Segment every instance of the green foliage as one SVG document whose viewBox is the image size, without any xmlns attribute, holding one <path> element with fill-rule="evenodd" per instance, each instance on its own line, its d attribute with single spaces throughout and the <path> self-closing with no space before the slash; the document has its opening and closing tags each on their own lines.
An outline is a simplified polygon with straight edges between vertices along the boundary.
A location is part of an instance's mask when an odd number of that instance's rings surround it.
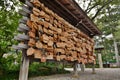
<svg viewBox="0 0 120 80">
<path fill-rule="evenodd" d="M 60 67 L 62 65 L 57 65 L 57 67 L 55 62 L 52 62 L 41 63 L 37 62 L 34 62 L 30 65 L 29 72 L 29 76 L 40 76 L 38 75 L 43 76 L 49 75 L 58 74 L 68 73 L 70 72 L 66 71 Z"/>
<path fill-rule="evenodd" d="M 18 78 L 20 66 L 21 56 L 21 54 L 18 54 L 20 55 L 13 53 L 15 52 L 11 52 L 11 53 L 4 54 L 3 58 L 1 58 L 2 66 L 3 71 L 4 69 L 3 75 L 0 75 L 0 80 L 12 80 Z"/>
<path fill-rule="evenodd" d="M 6 58 L 3 58 L 3 55 L 8 53 L 12 53 L 14 54 L 15 52 L 15 51 L 11 49 L 11 46 L 17 42 L 12 38 L 14 38 L 14 34 L 18 33 L 17 32 L 17 30 L 18 22 L 21 17 L 16 11 L 15 7 L 17 7 L 19 6 L 14 4 L 15 3 L 19 1 L 15 0 L 13 2 L 5 0 L 0 0 L 0 71 L 1 75 L 4 73 L 8 72 L 9 74 L 9 71 L 13 71 L 16 70 L 14 71 L 18 70 L 19 65 L 15 66 L 14 63 L 15 60 L 18 60 L 16 59 L 15 58 L 14 60 L 13 55 L 9 56 L 6 60 Z M 9 4 L 12 3 L 13 3 L 13 4 Z"/>
<path fill-rule="evenodd" d="M 3 59 L 2 57 L 1 62 L 3 62 L 3 67 L 6 72 L 13 71 L 18 71 L 19 69 L 20 64 L 21 54 L 17 55 L 19 54 L 10 53 L 6 53 L 8 54 L 4 54 Z"/>
<path fill-rule="evenodd" d="M 114 3 L 114 6 L 110 6 L 106 9 L 106 13 L 104 13 L 104 16 L 98 19 L 97 24 L 98 22 L 98 27 L 101 21 L 103 27 L 100 29 L 102 30 L 104 35 L 106 36 L 110 34 L 113 34 L 113 38 L 117 41 L 119 42 L 120 40 L 120 36 L 119 38 L 120 31 L 119 27 L 120 23 L 119 24 L 120 19 L 120 15 L 119 17 L 120 13 L 119 12 L 120 8 L 118 4 L 115 5 Z M 104 38 L 103 44 L 105 48 L 104 52 L 103 53 L 105 54 L 102 55 L 103 57 L 104 62 L 116 62 L 114 58 L 113 60 L 113 56 L 116 56 L 114 55 L 115 53 L 114 52 L 113 39 L 108 39 Z"/>
<path fill-rule="evenodd" d="M 111 34 L 113 34 L 113 38 L 117 39 L 115 40 L 119 42 L 120 42 L 120 18 L 119 14 L 120 16 L 120 4 L 119 0 L 76 0 L 80 2 L 78 3 L 82 3 L 83 1 L 83 7 L 85 8 L 83 8 L 86 12 L 97 25 L 98 28 L 99 26 L 99 28 L 103 33 L 103 35 L 107 36 Z M 107 61 L 111 62 L 115 62 L 115 59 L 113 59 L 114 54 L 113 50 L 114 52 L 113 40 L 111 39 L 106 39 L 106 38 L 105 36 L 102 42 L 100 41 L 101 39 L 101 35 L 100 37 L 100 40 L 97 41 L 97 43 L 98 41 L 101 46 L 101 43 L 104 47 L 104 51 L 102 52 L 103 54 L 102 53 L 103 59 L 103 61 L 107 62 Z"/>
<path fill-rule="evenodd" d="M 18 24 L 18 22 L 21 17 L 16 11 L 15 7 L 17 7 L 19 6 L 14 4 L 18 2 L 19 1 L 15 2 L 17 1 L 15 0 L 12 2 L 11 3 L 14 3 L 10 5 L 10 4 L 10 0 L 8 4 L 7 0 L 4 1 L 4 0 L 1 1 L 0 2 L 1 3 L 0 6 L 1 6 L 0 13 L 0 58 L 1 58 L 3 54 L 9 52 L 11 49 L 10 48 L 13 43 L 15 43 L 15 40 L 13 40 L 14 34 L 18 33 L 17 32 L 17 29 L 16 31 Z M 15 8 L 12 8 L 13 7 Z"/>
<path fill-rule="evenodd" d="M 119 27 L 115 33 L 116 40 L 119 42 L 120 40 L 120 29 Z"/>
<path fill-rule="evenodd" d="M 10 50 L 10 46 L 14 43 L 16 42 L 13 40 L 13 38 L 15 33 L 17 33 L 16 30 L 18 25 L 18 21 L 20 17 L 16 12 L 12 13 L 14 12 L 1 11 L 0 14 L 0 27 L 1 25 L 0 30 L 0 39 L 1 43 L 0 41 L 1 48 L 0 46 L 1 52 L 0 53 L 5 53 L 9 51 Z M 6 49 L 8 50 L 5 50 Z"/>
<path fill-rule="evenodd" d="M 87 64 L 84 66 L 87 68 L 93 68 L 93 65 Z M 95 68 L 99 68 L 99 64 L 97 64 L 99 63 L 95 64 Z"/>
</svg>

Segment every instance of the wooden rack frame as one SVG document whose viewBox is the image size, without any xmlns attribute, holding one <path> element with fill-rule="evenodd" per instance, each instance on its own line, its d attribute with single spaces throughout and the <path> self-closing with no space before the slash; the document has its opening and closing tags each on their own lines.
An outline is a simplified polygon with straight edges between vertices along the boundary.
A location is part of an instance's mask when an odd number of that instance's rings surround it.
<svg viewBox="0 0 120 80">
<path fill-rule="evenodd" d="M 68 30 L 71 35 L 77 34 L 81 36 L 79 36 L 71 38 L 72 39 L 77 43 L 75 44 L 79 44 L 78 39 L 79 39 L 83 38 L 82 41 L 81 45 L 84 46 L 83 48 L 82 48 L 88 56 L 84 55 L 80 55 L 90 63 L 93 65 L 93 69 L 92 67 L 93 73 L 95 73 L 94 58 L 95 58 L 93 54 L 93 47 L 94 43 L 92 39 L 91 39 L 94 35 L 98 34 L 102 34 L 101 33 L 89 19 L 82 10 L 82 12 L 79 12 L 80 7 L 76 6 L 75 2 L 71 0 L 65 0 L 65 2 L 62 0 L 53 0 L 53 2 L 48 0 L 25 0 L 25 4 L 22 8 L 22 9 L 19 13 L 24 16 L 19 22 L 20 22 L 20 24 L 18 28 L 18 31 L 23 33 L 25 34 L 19 34 L 13 38 L 21 42 L 21 43 L 12 47 L 16 49 L 22 50 L 22 61 L 20 71 L 19 80 L 28 80 L 28 72 L 29 64 L 32 59 L 30 59 L 29 56 L 33 55 L 34 52 L 33 52 L 36 47 L 32 46 L 35 45 L 37 39 L 38 41 L 40 37 L 40 43 L 41 41 L 44 43 L 49 45 L 47 46 L 51 46 L 51 45 L 57 49 L 53 52 L 57 51 L 57 53 L 55 53 L 56 56 L 52 55 L 56 58 L 51 57 L 53 58 L 50 57 L 46 60 L 41 58 L 39 55 L 36 57 L 40 59 L 33 59 L 35 61 L 41 60 L 41 62 L 52 61 L 59 61 L 64 62 L 62 61 L 66 60 L 66 50 L 64 53 L 64 49 L 68 46 L 62 43 L 66 41 L 67 42 L 65 38 L 61 38 L 63 42 L 61 43 L 57 42 L 58 41 L 48 43 L 49 40 L 47 34 L 48 34 L 48 30 L 47 30 L 50 26 L 48 22 L 46 21 L 50 21 L 54 26 L 58 25 L 56 26 L 58 27 L 52 27 L 50 28 L 54 30 L 49 32 L 50 34 L 48 35 L 52 36 L 57 33 L 57 35 L 61 34 L 62 30 L 68 29 L 70 30 Z M 74 58 L 72 58 L 69 61 L 67 57 L 68 62 L 70 62 L 74 63 L 74 73 L 76 77 L 78 75 L 77 66 L 78 62 L 81 64 L 88 63 L 84 61 L 78 61 L 77 58 L 75 57 L 79 57 L 78 54 L 78 53 L 82 53 L 81 50 L 76 48 L 77 49 L 72 48 L 73 52 L 69 54 L 71 56 L 74 51 L 76 51 L 77 52 L 77 55 L 72 55 L 74 56 Z M 38 27 L 35 26 L 38 24 L 44 26 L 43 29 L 43 31 L 38 31 L 37 38 L 36 35 Z M 37 48 L 39 47 L 39 50 L 42 50 L 44 53 L 44 51 L 41 47 L 41 43 L 37 44 Z M 62 55 L 62 59 L 57 57 L 57 55 L 63 54 L 64 54 L 64 56 Z M 51 17 L 52 15 L 54 19 L 56 19 L 51 22 L 49 18 Z M 61 31 L 61 26 L 59 26 L 57 22 L 59 22 L 59 24 L 61 24 L 65 25 L 65 26 L 64 25 Z M 64 10 L 63 12 L 62 10 L 59 12 L 57 11 L 60 10 L 61 7 Z M 31 21 L 32 22 L 38 23 L 33 25 L 32 25 Z M 67 15 L 66 14 L 73 17 L 66 17 Z M 54 9 L 53 9 L 55 6 L 58 10 Z M 88 53 L 85 50 L 84 48 L 85 46 Z M 82 67 L 82 71 L 84 71 L 84 67 Z M 60 7 L 56 7 L 58 4 Z M 68 35 L 69 37 L 69 33 L 64 35 Z M 85 42 L 87 42 L 86 44 L 82 44 Z M 44 47 L 45 49 L 46 47 L 43 43 Z M 50 5 L 47 6 L 48 2 Z M 68 5 L 71 3 L 72 3 L 72 5 Z M 46 13 L 50 15 L 45 15 Z M 84 31 L 82 31 L 78 30 L 80 29 Z M 58 49 L 60 48 L 65 48 L 63 49 Z M 43 17 L 38 17 L 38 16 L 42 16 Z M 53 11 L 49 10 L 52 9 Z M 66 25 L 68 27 L 65 27 Z M 40 30 L 42 29 L 40 28 L 39 28 Z M 57 5 L 54 4 L 56 3 Z M 74 10 L 77 9 L 76 11 Z M 46 6 L 48 7 L 45 7 Z M 48 9 L 49 8 L 51 9 Z M 63 17 L 60 17 L 61 16 Z M 45 27 L 47 28 L 44 28 Z M 84 32 L 85 31 L 87 32 Z M 53 33 L 54 32 L 56 33 Z"/>
</svg>

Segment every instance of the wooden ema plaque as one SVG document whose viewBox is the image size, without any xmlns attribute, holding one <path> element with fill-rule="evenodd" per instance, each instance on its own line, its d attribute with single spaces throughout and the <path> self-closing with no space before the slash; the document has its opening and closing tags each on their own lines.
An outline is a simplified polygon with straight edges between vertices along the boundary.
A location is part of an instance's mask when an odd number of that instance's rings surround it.
<svg viewBox="0 0 120 80">
<path fill-rule="evenodd" d="M 32 56 L 37 59 L 40 59 L 41 62 L 45 62 L 48 60 L 52 60 L 59 61 L 64 60 L 74 62 L 72 61 L 76 61 L 79 63 L 91 63 L 95 61 L 95 57 L 93 53 L 93 51 L 94 41 L 85 34 L 78 29 L 73 26 L 55 13 L 51 10 L 46 7 L 38 0 L 30 0 L 30 4 L 31 2 L 33 6 L 29 5 L 27 6 L 23 6 L 23 11 L 27 13 L 27 14 L 22 13 L 25 17 L 23 18 L 20 24 L 25 25 L 23 26 L 18 28 L 19 31 L 25 32 L 27 37 L 29 37 L 26 39 L 27 43 L 21 43 L 25 45 L 28 47 L 24 47 L 27 49 L 27 56 Z M 25 38 L 17 37 L 17 41 L 18 40 L 22 42 L 21 40 L 24 40 Z M 27 15 L 27 18 L 25 18 L 26 17 Z"/>
</svg>

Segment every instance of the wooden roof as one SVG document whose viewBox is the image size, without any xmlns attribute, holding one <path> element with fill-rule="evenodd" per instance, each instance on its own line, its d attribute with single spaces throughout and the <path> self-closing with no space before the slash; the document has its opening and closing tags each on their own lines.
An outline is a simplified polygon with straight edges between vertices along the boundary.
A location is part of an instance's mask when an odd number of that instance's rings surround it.
<svg viewBox="0 0 120 80">
<path fill-rule="evenodd" d="M 100 35 L 101 33 L 101 32 L 91 20 L 81 8 L 75 1 L 76 0 L 39 0 L 43 3 L 44 3 L 45 6 L 52 10 L 67 21 L 73 25 L 78 28 L 86 34 L 91 37 L 95 36 L 96 35 Z M 25 0 L 21 0 L 19 1 L 23 1 Z"/>
</svg>

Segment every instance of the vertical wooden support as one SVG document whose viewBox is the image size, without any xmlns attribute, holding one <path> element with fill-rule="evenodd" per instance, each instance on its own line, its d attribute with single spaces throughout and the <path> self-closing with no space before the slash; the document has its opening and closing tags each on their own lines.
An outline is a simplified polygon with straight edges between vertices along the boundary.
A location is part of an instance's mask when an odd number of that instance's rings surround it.
<svg viewBox="0 0 120 80">
<path fill-rule="evenodd" d="M 29 64 L 29 59 L 26 55 L 26 51 L 24 49 L 23 53 L 21 66 L 20 67 L 19 80 L 28 80 L 28 76 Z"/>
<path fill-rule="evenodd" d="M 98 53 L 98 54 L 99 66 L 101 68 L 103 68 L 102 56 L 101 53 Z"/>
<path fill-rule="evenodd" d="M 77 65 L 77 69 L 80 70 L 82 68 L 80 66 L 82 65 L 78 64 Z"/>
<path fill-rule="evenodd" d="M 66 68 L 65 67 L 65 61 L 63 61 L 62 64 L 62 69 Z"/>
<path fill-rule="evenodd" d="M 83 73 L 85 70 L 85 64 L 80 64 L 81 70 Z"/>
<path fill-rule="evenodd" d="M 74 77 L 78 77 L 78 73 L 77 66 L 78 65 L 75 61 L 73 68 L 74 72 L 74 76 L 73 74 Z"/>
<path fill-rule="evenodd" d="M 96 64 L 92 63 L 92 74 L 93 74 L 97 73 L 95 71 L 95 65 Z"/>
</svg>

